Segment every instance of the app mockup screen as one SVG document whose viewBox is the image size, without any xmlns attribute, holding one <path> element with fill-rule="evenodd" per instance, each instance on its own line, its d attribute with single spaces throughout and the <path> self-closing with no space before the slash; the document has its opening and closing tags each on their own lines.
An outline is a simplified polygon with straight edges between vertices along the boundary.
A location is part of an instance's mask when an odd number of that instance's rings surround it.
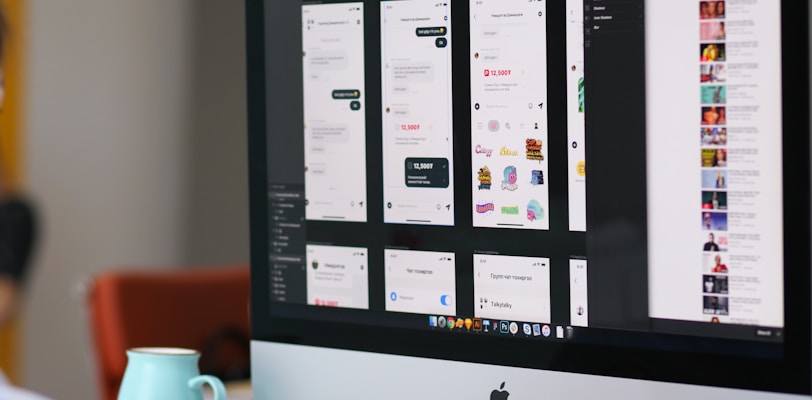
<svg viewBox="0 0 812 400">
<path fill-rule="evenodd" d="M 568 340 L 598 343 L 616 333 L 645 332 L 708 340 L 730 339 L 743 345 L 713 348 L 733 354 L 779 354 L 784 340 L 786 256 L 783 136 L 781 3 L 768 1 L 604 2 L 589 0 L 389 0 L 372 2 L 303 2 L 289 21 L 295 31 L 268 56 L 267 216 L 269 305 L 276 316 L 532 340 Z"/>
<path fill-rule="evenodd" d="M 474 201 L 472 207 L 474 226 L 499 228 L 549 230 L 549 166 L 545 156 L 549 157 L 547 110 L 547 54 L 546 39 L 547 31 L 545 2 L 481 0 L 474 3 L 470 13 L 471 71 L 471 136 L 473 165 L 471 182 Z"/>
<path fill-rule="evenodd" d="M 304 135 L 306 216 L 310 220 L 366 221 L 366 159 L 357 155 L 366 153 L 364 31 L 362 3 L 303 5 L 302 10 L 302 36 L 304 116 Z"/>
<path fill-rule="evenodd" d="M 584 0 L 567 0 L 566 5 L 566 78 L 567 146 L 568 156 L 567 160 L 569 225 L 572 231 L 584 231 L 586 227 L 586 197 L 585 120 L 586 105 L 585 92 L 584 31 Z"/>
<path fill-rule="evenodd" d="M 451 31 L 449 2 L 439 2 L 431 0 L 381 2 L 381 88 L 383 159 L 382 169 L 384 189 L 384 220 L 388 223 L 439 225 L 454 225 L 454 184 L 453 177 L 454 155 L 452 95 Z"/>
</svg>

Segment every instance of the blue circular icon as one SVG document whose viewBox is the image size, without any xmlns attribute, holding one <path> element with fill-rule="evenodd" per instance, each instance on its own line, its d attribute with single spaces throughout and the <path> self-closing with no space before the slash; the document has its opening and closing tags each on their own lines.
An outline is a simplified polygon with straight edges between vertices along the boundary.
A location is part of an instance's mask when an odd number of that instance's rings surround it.
<svg viewBox="0 0 812 400">
<path fill-rule="evenodd" d="M 390 297 L 390 298 L 392 301 L 396 301 L 398 296 L 396 292 L 391 292 Z"/>
<path fill-rule="evenodd" d="M 451 306 L 453 301 L 452 302 L 452 297 L 449 295 L 442 295 L 440 299 L 441 304 L 445 306 Z"/>
</svg>

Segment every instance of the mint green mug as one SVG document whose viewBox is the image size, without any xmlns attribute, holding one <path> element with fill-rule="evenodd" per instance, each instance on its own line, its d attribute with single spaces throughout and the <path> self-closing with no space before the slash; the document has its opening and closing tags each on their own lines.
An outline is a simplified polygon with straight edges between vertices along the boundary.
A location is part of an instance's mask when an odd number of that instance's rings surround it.
<svg viewBox="0 0 812 400">
<path fill-rule="evenodd" d="M 194 350 L 179 348 L 154 348 L 144 347 L 127 350 L 128 362 L 118 396 L 118 400 L 147 400 L 162 399 L 185 400 L 203 400 L 201 385 L 205 383 L 212 387 L 215 400 L 226 400 L 226 391 L 222 381 L 211 375 L 200 375 L 198 367 L 199 353 Z"/>
</svg>

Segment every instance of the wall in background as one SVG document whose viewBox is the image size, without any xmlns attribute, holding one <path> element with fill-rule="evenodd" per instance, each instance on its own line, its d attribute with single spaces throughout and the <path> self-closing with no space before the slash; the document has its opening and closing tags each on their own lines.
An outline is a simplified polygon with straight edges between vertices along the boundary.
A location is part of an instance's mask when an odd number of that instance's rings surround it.
<svg viewBox="0 0 812 400">
<path fill-rule="evenodd" d="M 69 1 L 31 0 L 29 7 L 28 136 L 27 157 L 28 185 L 42 212 L 43 234 L 31 279 L 25 312 L 24 383 L 30 388 L 59 399 L 90 399 L 98 397 L 90 340 L 80 292 L 81 283 L 100 271 L 123 266 L 146 266 L 168 268 L 191 263 L 205 264 L 247 261 L 247 197 L 245 161 L 245 97 L 243 1 L 217 0 L 73 0 Z"/>
<path fill-rule="evenodd" d="M 24 145 L 25 132 L 23 107 L 24 103 L 23 99 L 26 92 L 24 54 L 26 39 L 25 35 L 26 9 L 27 2 L 23 0 L 4 0 L 0 2 L 3 7 L 10 31 L 16 34 L 6 36 L 3 45 L 4 100 L 0 112 L 0 191 L 7 189 L 15 190 L 22 186 L 24 175 L 22 158 Z M 0 368 L 12 382 L 19 382 L 21 349 L 20 320 L 16 318 L 8 324 L 0 329 Z"/>
<path fill-rule="evenodd" d="M 24 97 L 26 93 L 25 80 L 26 76 L 25 63 L 27 33 L 24 29 L 27 15 L 27 2 L 23 0 L 1 0 L 0 4 L 4 10 L 10 30 L 13 34 L 7 35 L 4 45 L 3 68 L 5 79 L 5 96 L 0 114 L 0 167 L 0 171 L 5 174 L 0 179 L 6 179 L 10 189 L 18 188 L 24 179 L 22 153 L 25 138 L 24 133 L 25 128 L 23 117 Z"/>
<path fill-rule="evenodd" d="M 192 80 L 190 118 L 192 134 L 188 149 L 188 161 L 189 179 L 186 183 L 189 200 L 187 204 L 185 229 L 187 261 L 194 264 L 225 263 L 248 260 L 249 245 L 248 240 L 247 109 L 245 51 L 244 0 L 196 0 L 193 9 L 193 67 L 190 71 Z"/>
</svg>

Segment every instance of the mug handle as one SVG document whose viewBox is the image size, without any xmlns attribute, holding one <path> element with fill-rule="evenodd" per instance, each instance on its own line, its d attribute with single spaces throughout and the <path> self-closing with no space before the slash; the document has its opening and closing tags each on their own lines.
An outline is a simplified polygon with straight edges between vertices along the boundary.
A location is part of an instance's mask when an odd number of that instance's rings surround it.
<svg viewBox="0 0 812 400">
<path fill-rule="evenodd" d="M 214 376 L 210 375 L 201 375 L 188 380 L 188 386 L 192 389 L 199 388 L 202 384 L 206 383 L 210 385 L 213 390 L 214 394 L 214 400 L 226 400 L 226 390 L 224 385 L 222 381 L 218 378 Z"/>
</svg>

